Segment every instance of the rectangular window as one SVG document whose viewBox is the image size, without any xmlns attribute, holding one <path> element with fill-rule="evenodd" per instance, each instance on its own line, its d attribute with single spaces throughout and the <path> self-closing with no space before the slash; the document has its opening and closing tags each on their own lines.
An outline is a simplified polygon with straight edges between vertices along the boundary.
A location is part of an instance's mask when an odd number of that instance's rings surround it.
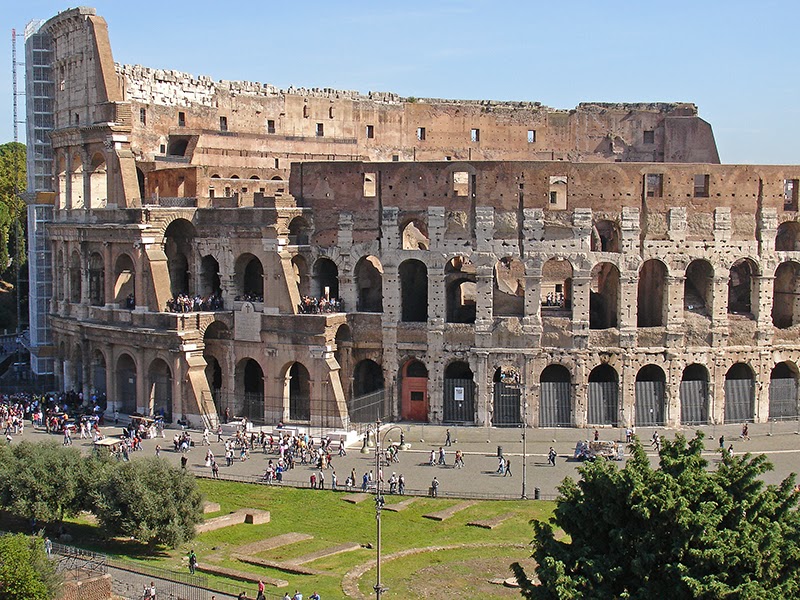
<svg viewBox="0 0 800 600">
<path fill-rule="evenodd" d="M 221 116 L 219 117 L 219 121 L 220 131 L 224 132 L 228 130 L 227 116 Z"/>
<path fill-rule="evenodd" d="M 375 138 L 374 137 L 374 126 L 372 125 L 366 125 L 366 138 L 371 139 Z"/>
<path fill-rule="evenodd" d="M 694 197 L 703 198 L 709 197 L 709 184 L 710 176 L 707 174 L 696 174 L 694 177 Z"/>
<path fill-rule="evenodd" d="M 214 197 L 215 199 L 215 189 L 213 188 L 209 188 L 209 198 L 213 199 Z"/>
<path fill-rule="evenodd" d="M 185 113 L 181 111 L 179 112 L 178 113 L 178 126 L 183 127 L 187 124 L 186 123 Z"/>
<path fill-rule="evenodd" d="M 646 197 L 659 198 L 663 196 L 663 174 L 647 174 L 645 183 L 646 187 Z"/>
<path fill-rule="evenodd" d="M 550 210 L 567 210 L 567 187 L 568 179 L 566 175 L 562 176 L 549 176 L 549 205 Z"/>
<path fill-rule="evenodd" d="M 528 130 L 527 135 L 527 139 L 528 143 L 532 143 L 536 142 L 536 130 Z"/>
<path fill-rule="evenodd" d="M 655 142 L 654 130 L 645 130 L 643 133 L 643 140 L 644 144 L 654 144 Z"/>
<path fill-rule="evenodd" d="M 472 128 L 471 131 L 470 137 L 472 142 L 479 142 L 480 140 L 480 130 L 476 128 Z"/>
<path fill-rule="evenodd" d="M 323 137 L 324 135 L 324 127 L 323 123 L 317 123 L 316 126 L 316 136 L 319 137 Z"/>
<path fill-rule="evenodd" d="M 269 134 L 273 134 L 276 132 L 275 125 L 275 121 L 273 120 L 268 120 L 267 123 L 267 133 Z"/>
<path fill-rule="evenodd" d="M 144 108 L 140 108 L 139 114 L 140 118 L 140 122 L 142 125 L 146 125 L 146 109 Z"/>
<path fill-rule="evenodd" d="M 376 173 L 364 173 L 363 190 L 363 197 L 376 197 Z"/>
<path fill-rule="evenodd" d="M 800 191 L 800 180 L 796 179 L 784 179 L 784 210 L 791 211 L 798 211 L 798 194 Z"/>
<path fill-rule="evenodd" d="M 276 158 L 274 160 L 274 168 L 278 169 L 279 168 L 280 168 L 279 164 L 279 160 L 280 159 Z"/>
<path fill-rule="evenodd" d="M 166 153 L 166 146 L 165 144 L 161 144 L 160 147 L 160 154 L 162 154 L 162 155 Z"/>
<path fill-rule="evenodd" d="M 551 191 L 550 194 L 550 204 L 557 204 L 558 200 L 558 196 L 556 191 Z"/>
<path fill-rule="evenodd" d="M 410 400 L 416 402 L 420 402 L 424 401 L 424 392 L 420 391 L 412 391 L 410 394 Z"/>
<path fill-rule="evenodd" d="M 426 140 L 426 128 L 424 127 L 418 127 L 417 130 L 417 140 L 422 141 Z"/>
<path fill-rule="evenodd" d="M 466 197 L 469 195 L 469 172 L 453 172 L 453 189 L 455 196 Z"/>
<path fill-rule="evenodd" d="M 399 155 L 395 155 L 397 154 L 393 155 L 392 156 L 392 162 L 398 162 L 399 160 Z"/>
<path fill-rule="evenodd" d="M 329 118 L 333 119 L 334 117 L 334 108 L 335 107 L 331 106 L 329 108 Z"/>
</svg>

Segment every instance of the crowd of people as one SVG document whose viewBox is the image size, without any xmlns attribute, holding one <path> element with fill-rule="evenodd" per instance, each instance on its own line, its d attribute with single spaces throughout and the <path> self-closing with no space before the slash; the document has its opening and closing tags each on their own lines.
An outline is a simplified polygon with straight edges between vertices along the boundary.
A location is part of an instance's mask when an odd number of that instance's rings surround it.
<svg viewBox="0 0 800 600">
<path fill-rule="evenodd" d="M 222 296 L 217 292 L 208 296 L 201 296 L 196 293 L 193 297 L 187 294 L 179 294 L 166 302 L 166 312 L 181 313 L 224 310 L 224 304 Z"/>
<path fill-rule="evenodd" d="M 542 304 L 543 306 L 548 307 L 559 307 L 563 308 L 565 305 L 565 297 L 563 293 L 548 292 Z"/>
<path fill-rule="evenodd" d="M 28 420 L 36 427 L 43 428 L 49 433 L 64 434 L 64 445 L 71 445 L 72 435 L 80 433 L 82 439 L 99 436 L 99 426 L 103 424 L 103 416 L 107 403 L 106 395 L 102 393 L 93 393 L 86 401 L 82 392 L 69 391 L 56 394 L 52 393 L 44 394 L 22 393 L 0 395 L 0 422 L 4 427 L 4 434 L 8 443 L 12 442 L 13 436 L 24 434 L 24 421 Z"/>
<path fill-rule="evenodd" d="M 250 292 L 235 296 L 234 301 L 241 301 L 255 303 L 260 303 L 264 301 L 263 295 Z"/>
<path fill-rule="evenodd" d="M 303 296 L 299 305 L 299 313 L 304 314 L 331 313 L 343 312 L 344 306 L 342 299 L 334 298 L 329 299 L 324 296 L 318 299 L 314 297 Z"/>
</svg>

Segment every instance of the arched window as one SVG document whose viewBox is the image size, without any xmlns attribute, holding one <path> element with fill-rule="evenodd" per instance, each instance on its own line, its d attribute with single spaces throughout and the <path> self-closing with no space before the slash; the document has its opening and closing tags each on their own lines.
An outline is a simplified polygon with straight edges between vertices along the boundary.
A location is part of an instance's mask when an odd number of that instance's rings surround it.
<svg viewBox="0 0 800 600">
<path fill-rule="evenodd" d="M 695 260 L 690 263 L 687 268 L 685 273 L 684 292 L 684 309 L 693 312 L 704 315 L 709 316 L 713 300 L 713 287 L 714 273 L 712 265 L 707 260 Z"/>
<path fill-rule="evenodd" d="M 189 294 L 191 278 L 190 265 L 194 263 L 191 259 L 194 252 L 194 240 L 196 233 L 194 226 L 188 221 L 184 219 L 176 219 L 167 227 L 164 237 L 164 249 L 167 259 L 170 278 L 170 292 L 173 297 L 182 294 Z"/>
<path fill-rule="evenodd" d="M 754 280 L 758 273 L 757 267 L 753 261 L 749 259 L 739 259 L 731 266 L 730 271 L 728 291 L 728 313 L 734 313 L 752 315 L 752 307 L 757 304 L 756 286 Z"/>
<path fill-rule="evenodd" d="M 779 265 L 775 273 L 773 292 L 772 319 L 774 326 L 780 328 L 788 328 L 800 322 L 800 318 L 798 302 L 800 302 L 800 264 L 793 262 L 784 262 Z"/>
<path fill-rule="evenodd" d="M 525 270 L 523 263 L 517 258 L 505 257 L 496 262 L 494 270 L 493 303 L 493 315 L 498 316 L 523 317 L 524 313 L 525 286 L 524 282 Z"/>
<path fill-rule="evenodd" d="M 355 269 L 355 280 L 358 297 L 357 304 L 357 311 L 364 312 L 383 312 L 383 298 L 382 287 L 383 267 L 378 258 L 374 256 L 367 256 L 361 258 L 358 262 Z"/>
<path fill-rule="evenodd" d="M 667 268 L 660 260 L 648 260 L 643 263 L 640 269 L 639 274 L 637 304 L 637 327 L 657 327 L 664 326 L 666 321 L 667 277 Z"/>
<path fill-rule="evenodd" d="M 104 266 L 103 257 L 97 252 L 91 254 L 89 262 L 89 287 L 90 303 L 94 306 L 101 306 L 105 305 L 105 287 Z"/>
<path fill-rule="evenodd" d="M 474 323 L 476 316 L 476 297 L 477 293 L 476 282 L 476 269 L 467 257 L 457 256 L 450 260 L 445 267 L 446 305 L 446 321 L 454 323 Z"/>
<path fill-rule="evenodd" d="M 572 282 L 573 270 L 570 261 L 554 258 L 547 261 L 542 267 L 541 303 L 543 314 L 562 314 L 566 311 L 571 314 L 572 300 Z"/>
<path fill-rule="evenodd" d="M 618 323 L 620 285 L 620 274 L 616 266 L 610 263 L 599 263 L 592 270 L 591 274 L 592 280 L 590 294 L 590 329 L 601 329 L 616 328 Z"/>
<path fill-rule="evenodd" d="M 290 419 L 294 421 L 308 421 L 310 418 L 310 387 L 309 374 L 307 370 L 301 363 L 294 362 L 288 372 L 289 413 Z"/>
<path fill-rule="evenodd" d="M 781 223 L 778 227 L 775 242 L 775 251 L 796 251 L 800 250 L 800 222 L 792 221 Z"/>
<path fill-rule="evenodd" d="M 428 318 L 428 291 L 427 268 L 420 260 L 407 260 L 400 264 L 398 271 L 401 288 L 401 321 L 406 322 L 426 322 Z"/>
</svg>

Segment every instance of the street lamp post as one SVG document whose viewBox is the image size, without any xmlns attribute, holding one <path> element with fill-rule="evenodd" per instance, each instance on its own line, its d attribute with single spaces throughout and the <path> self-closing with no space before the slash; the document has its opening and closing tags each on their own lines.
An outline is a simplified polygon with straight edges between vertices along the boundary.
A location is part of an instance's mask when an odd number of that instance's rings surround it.
<svg viewBox="0 0 800 600">
<path fill-rule="evenodd" d="M 380 467 L 381 447 L 380 425 L 381 425 L 380 419 L 377 419 L 375 432 L 376 482 L 375 502 L 376 516 L 376 531 L 377 535 L 376 546 L 376 583 L 374 587 L 376 600 L 380 600 L 382 593 L 384 590 L 381 581 L 381 512 L 384 502 L 382 495 L 382 480 Z"/>
<path fill-rule="evenodd" d="M 521 497 L 523 500 L 527 499 L 527 494 L 526 490 L 527 482 L 527 455 L 526 440 L 527 418 L 527 402 L 524 402 L 523 406 L 522 439 L 523 450 L 522 451 L 523 456 L 522 463 L 522 492 Z"/>
</svg>

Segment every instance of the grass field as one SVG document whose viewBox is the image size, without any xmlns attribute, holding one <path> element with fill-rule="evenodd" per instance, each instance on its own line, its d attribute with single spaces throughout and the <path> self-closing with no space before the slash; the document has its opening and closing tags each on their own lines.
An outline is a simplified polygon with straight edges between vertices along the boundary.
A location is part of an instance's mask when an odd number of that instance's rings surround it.
<svg viewBox="0 0 800 600">
<path fill-rule="evenodd" d="M 261 525 L 237 525 L 201 534 L 184 547 L 147 556 L 134 544 L 117 540 L 111 543 L 101 542 L 95 525 L 84 520 L 73 523 L 75 541 L 112 555 L 121 556 L 177 572 L 187 573 L 187 553 L 194 548 L 200 565 L 221 566 L 265 577 L 288 581 L 288 588 L 268 588 L 268 592 L 279 597 L 287 590 L 301 589 L 307 597 L 314 589 L 324 598 L 343 598 L 347 593 L 374 596 L 376 524 L 374 502 L 370 498 L 358 504 L 345 503 L 343 493 L 256 485 L 210 480 L 198 480 L 206 500 L 219 503 L 221 510 L 205 517 L 215 517 L 243 508 L 270 510 L 271 522 Z M 550 517 L 554 503 L 526 501 L 480 501 L 442 522 L 427 519 L 422 515 L 443 510 L 462 501 L 451 499 L 418 498 L 401 512 L 382 511 L 382 583 L 389 588 L 385 598 L 463 597 L 498 598 L 519 598 L 519 591 L 490 583 L 490 579 L 511 577 L 509 566 L 514 561 L 529 562 L 532 533 L 529 520 Z M 288 533 L 298 533 L 313 536 L 307 540 L 251 554 L 255 557 L 276 562 L 302 561 L 304 567 L 314 570 L 315 574 L 297 574 L 278 568 L 253 565 L 237 560 L 238 547 Z M 321 553 L 346 543 L 360 544 L 361 548 L 304 562 L 301 557 L 317 552 Z M 471 521 L 492 519 L 505 516 L 501 524 L 491 530 L 466 525 Z M 254 595 L 252 584 L 242 584 L 242 588 Z M 387 504 L 398 501 L 398 497 L 387 496 Z"/>
</svg>

